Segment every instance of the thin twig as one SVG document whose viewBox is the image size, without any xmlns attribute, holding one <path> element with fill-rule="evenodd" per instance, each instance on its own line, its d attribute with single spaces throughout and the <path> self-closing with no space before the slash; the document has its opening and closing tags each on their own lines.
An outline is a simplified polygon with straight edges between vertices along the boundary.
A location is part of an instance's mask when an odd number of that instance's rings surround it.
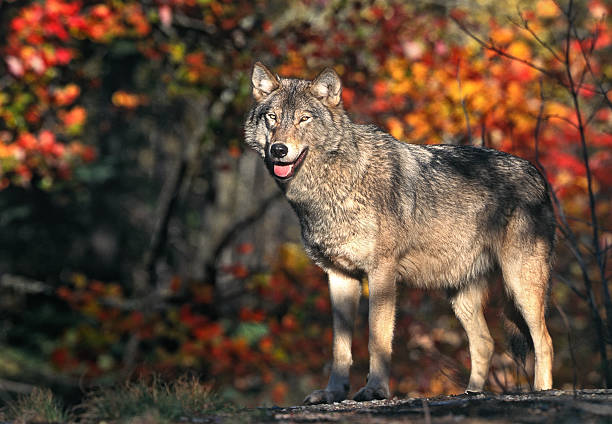
<svg viewBox="0 0 612 424">
<path fill-rule="evenodd" d="M 543 41 L 532 28 L 530 28 L 528 22 L 523 15 L 519 10 L 518 14 L 521 20 L 522 25 L 516 24 L 517 26 L 529 32 L 534 39 L 544 48 L 549 51 L 552 55 L 558 62 L 562 63 L 562 59 L 552 47 L 551 45 Z"/>
<path fill-rule="evenodd" d="M 564 277 L 560 274 L 556 273 L 552 276 L 557 279 L 573 291 L 577 296 L 583 300 L 587 301 L 587 296 L 578 289 L 577 287 Z"/>
<path fill-rule="evenodd" d="M 595 84 L 599 90 L 598 92 L 602 97 L 608 107 L 612 109 L 612 101 L 608 98 L 608 94 L 609 90 L 605 90 L 601 81 L 597 77 L 591 65 L 589 56 L 593 52 L 597 37 L 598 37 L 598 32 L 594 32 L 592 40 L 591 45 L 588 56 L 584 49 L 582 43 L 582 39 L 578 35 L 577 31 L 574 27 L 573 33 L 575 38 L 579 41 L 580 50 L 586 65 L 587 69 L 591 75 Z"/>
<path fill-rule="evenodd" d="M 123 306 L 127 307 L 130 303 L 143 313 L 149 314 L 153 308 L 162 307 L 160 302 L 168 296 L 168 281 L 162 285 L 156 284 L 157 280 L 156 266 L 166 248 L 170 221 L 178 206 L 179 197 L 186 180 L 187 170 L 191 160 L 198 155 L 198 148 L 205 133 L 207 120 L 201 117 L 201 111 L 205 109 L 206 97 L 189 104 L 193 112 L 193 116 L 198 117 L 189 129 L 186 122 L 183 129 L 186 141 L 178 157 L 172 175 L 163 186 L 159 196 L 156 221 L 149 245 L 143 256 L 142 268 L 134 272 L 134 298 L 123 301 Z M 128 375 L 132 372 L 135 361 L 140 349 L 140 336 L 138 332 L 133 332 L 128 340 L 123 359 L 122 374 Z M 112 303 L 114 299 L 106 299 L 107 302 Z"/>
<path fill-rule="evenodd" d="M 507 52 L 501 48 L 491 43 L 485 41 L 476 35 L 463 24 L 451 15 L 450 19 L 467 35 L 483 47 L 483 48 L 494 52 L 501 56 L 523 64 L 539 72 L 548 77 L 553 81 L 563 87 L 568 88 L 568 84 L 562 80 L 559 75 L 525 59 L 520 58 Z M 586 87 L 583 90 L 601 94 L 599 91 Z"/>
<path fill-rule="evenodd" d="M 26 383 L 11 381 L 3 379 L 0 379 L 0 392 L 11 392 L 21 394 L 27 394 L 31 392 L 36 386 L 31 385 Z"/>
<path fill-rule="evenodd" d="M 472 135 L 471 128 L 468 111 L 466 105 L 465 98 L 462 93 L 462 88 L 460 74 L 460 62 L 457 65 L 457 78 L 459 93 L 461 100 L 461 104 L 466 122 L 468 141 L 469 144 L 472 144 Z"/>
<path fill-rule="evenodd" d="M 481 122 L 481 147 L 486 147 L 486 125 L 484 116 L 483 115 Z"/>
<path fill-rule="evenodd" d="M 506 367 L 502 364 L 501 368 L 503 372 L 504 376 L 504 382 L 502 382 L 497 374 L 493 368 L 491 366 L 490 375 L 502 391 L 503 393 L 507 393 L 509 391 L 507 385 L 507 380 Z"/>
<path fill-rule="evenodd" d="M 535 151 L 535 157 L 536 163 L 542 171 L 546 181 L 561 222 L 560 228 L 568 241 L 568 245 L 575 257 L 581 270 L 582 276 L 586 291 L 585 295 L 598 336 L 599 351 L 602 359 L 602 365 L 606 384 L 608 384 L 608 372 L 607 357 L 605 341 L 605 332 L 602 319 L 600 315 L 595 300 L 591 280 L 589 276 L 587 266 L 578 247 L 577 238 L 568 223 L 561 204 L 554 191 L 548 182 L 545 169 L 540 162 L 539 157 L 539 138 L 545 101 L 542 88 L 542 83 L 540 79 L 540 98 L 541 102 L 536 126 L 534 131 Z M 569 50 L 566 49 L 565 67 L 569 68 Z M 569 49 L 569 41 L 567 41 L 567 46 Z M 570 0 L 570 9 L 572 4 Z M 582 122 L 579 120 L 579 126 Z M 573 290 L 577 293 L 579 291 Z M 570 285 L 570 288 L 574 287 Z"/>
<path fill-rule="evenodd" d="M 43 282 L 19 275 L 9 274 L 0 274 L 0 287 L 5 288 L 10 288 L 20 293 L 29 294 L 51 294 L 55 292 L 55 288 L 52 286 Z"/>
<path fill-rule="evenodd" d="M 573 122 L 567 118 L 564 117 L 557 114 L 548 114 L 542 117 L 545 120 L 557 119 L 562 121 L 568 124 L 574 128 L 574 129 L 578 129 L 578 125 Z"/>
<path fill-rule="evenodd" d="M 476 35 L 470 30 L 462 23 L 455 18 L 456 17 L 450 16 L 451 20 L 457 24 L 463 32 L 479 44 L 484 48 L 492 51 L 498 54 L 507 58 L 524 64 L 530 67 L 555 80 L 559 80 L 558 76 L 554 75 L 546 69 L 531 62 L 513 55 L 507 52 L 491 43 L 488 43 Z"/>
<path fill-rule="evenodd" d="M 577 387 L 577 381 L 578 367 L 574 349 L 571 327 L 570 323 L 567 316 L 560 306 L 552 296 L 552 302 L 562 319 L 566 328 L 571 361 L 573 366 L 573 389 L 575 394 Z"/>
<path fill-rule="evenodd" d="M 565 56 L 565 68 L 569 86 L 568 88 L 574 107 L 577 119 L 580 138 L 582 157 L 586 169 L 587 183 L 587 188 L 592 225 L 592 241 L 596 256 L 596 261 L 601 271 L 602 259 L 599 242 L 599 229 L 598 220 L 596 212 L 596 202 L 593 190 L 592 174 L 590 169 L 587 145 L 580 104 L 577 91 L 571 69 L 570 51 L 571 49 L 571 36 L 573 31 L 575 16 L 573 8 L 573 0 L 569 0 L 568 7 L 565 13 L 567 24 Z M 599 348 L 602 361 L 602 366 L 606 388 L 612 387 L 612 374 L 607 360 L 606 333 L 603 322 L 595 303 L 590 280 L 584 280 L 589 298 L 593 298 L 592 311 L 599 340 Z M 612 303 L 607 285 L 602 280 L 602 288 L 608 323 L 608 327 L 612 322 Z M 602 272 L 602 276 L 606 274 Z"/>
<path fill-rule="evenodd" d="M 213 251 L 211 258 L 206 265 L 206 280 L 211 283 L 215 281 L 215 279 L 219 258 L 223 252 L 232 241 L 234 241 L 238 234 L 259 220 L 273 203 L 282 197 L 282 193 L 279 191 L 265 199 L 252 211 L 234 223 L 217 244 Z"/>
</svg>

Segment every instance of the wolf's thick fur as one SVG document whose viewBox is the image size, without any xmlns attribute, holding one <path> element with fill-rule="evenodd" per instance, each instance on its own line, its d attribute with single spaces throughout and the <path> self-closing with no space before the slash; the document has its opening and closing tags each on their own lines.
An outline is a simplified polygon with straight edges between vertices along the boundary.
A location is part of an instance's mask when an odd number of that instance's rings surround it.
<svg viewBox="0 0 612 424">
<path fill-rule="evenodd" d="M 467 392 L 483 391 L 494 346 L 482 310 L 488 280 L 494 272 L 501 272 L 506 290 L 527 324 L 535 350 L 535 390 L 551 389 L 553 349 L 544 316 L 555 230 L 555 220 L 545 181 L 537 170 L 526 160 L 492 149 L 450 145 L 414 145 L 400 142 L 376 127 L 352 123 L 342 107 L 340 78 L 332 69 L 325 69 L 314 81 L 280 78 L 259 62 L 254 65 L 252 77 L 254 105 L 247 118 L 245 129 L 245 141 L 260 154 L 299 218 L 305 247 L 310 257 L 328 273 L 333 313 L 333 363 L 328 386 L 309 395 L 304 403 L 329 403 L 345 399 L 348 393 L 352 329 L 360 292 L 360 279 L 366 275 L 369 283 L 370 370 L 366 385 L 355 394 L 356 401 L 387 398 L 396 302 L 396 281 L 402 281 L 418 288 L 447 289 L 454 312 L 467 333 L 472 365 Z"/>
</svg>

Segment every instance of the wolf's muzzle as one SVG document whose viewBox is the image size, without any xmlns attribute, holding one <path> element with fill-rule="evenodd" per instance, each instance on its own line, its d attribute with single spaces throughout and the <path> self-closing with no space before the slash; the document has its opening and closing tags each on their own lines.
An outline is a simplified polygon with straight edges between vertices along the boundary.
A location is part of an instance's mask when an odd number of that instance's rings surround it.
<svg viewBox="0 0 612 424">
<path fill-rule="evenodd" d="M 271 170 L 275 177 L 280 180 L 287 180 L 294 176 L 295 172 L 299 169 L 308 151 L 307 146 L 300 154 L 295 161 L 289 162 L 273 161 L 271 164 Z M 285 147 L 287 146 L 281 145 Z"/>
<path fill-rule="evenodd" d="M 270 151 L 272 156 L 278 159 L 282 158 L 286 156 L 288 152 L 288 148 L 285 144 L 279 143 L 275 143 L 270 147 Z"/>
</svg>

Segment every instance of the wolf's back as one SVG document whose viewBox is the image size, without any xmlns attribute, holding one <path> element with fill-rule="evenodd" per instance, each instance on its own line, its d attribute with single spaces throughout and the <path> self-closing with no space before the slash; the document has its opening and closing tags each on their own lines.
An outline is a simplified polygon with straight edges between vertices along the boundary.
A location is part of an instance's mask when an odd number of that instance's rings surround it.
<svg viewBox="0 0 612 424">
<path fill-rule="evenodd" d="M 526 232 L 545 239 L 552 243 L 555 232 L 555 220 L 546 182 L 538 170 L 529 162 L 518 157 L 496 150 L 470 146 L 444 145 L 413 145 L 403 144 L 398 147 L 402 153 L 401 171 L 413 185 L 417 200 L 415 207 L 422 215 L 442 219 L 446 218 L 450 221 L 472 219 L 479 222 L 478 230 L 484 234 L 503 231 L 512 216 L 522 211 Z"/>
<path fill-rule="evenodd" d="M 469 146 L 441 145 L 413 145 L 400 142 L 372 127 L 360 128 L 365 137 L 358 139 L 359 153 L 368 157 L 368 170 L 361 184 L 352 186 L 359 198 L 370 199 L 370 207 L 377 211 L 375 215 L 365 218 L 388 226 L 379 231 L 392 235 L 395 241 L 380 247 L 405 257 L 400 262 L 401 278 L 412 284 L 423 287 L 457 287 L 475 280 L 495 270 L 499 266 L 501 251 L 509 240 L 525 247 L 526 253 L 541 240 L 547 247 L 546 256 L 552 255 L 555 232 L 555 220 L 545 181 L 536 168 L 527 161 L 500 151 Z"/>
</svg>

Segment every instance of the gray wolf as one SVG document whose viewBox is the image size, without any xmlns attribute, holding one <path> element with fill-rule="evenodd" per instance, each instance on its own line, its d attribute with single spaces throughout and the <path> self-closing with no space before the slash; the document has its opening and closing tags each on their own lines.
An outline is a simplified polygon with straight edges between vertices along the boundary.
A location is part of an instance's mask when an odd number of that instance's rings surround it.
<svg viewBox="0 0 612 424">
<path fill-rule="evenodd" d="M 402 282 L 421 288 L 447 290 L 455 314 L 467 333 L 471 362 L 471 372 L 466 392 L 483 391 L 493 350 L 493 341 L 483 315 L 483 305 L 489 279 L 496 273 L 502 274 L 504 287 L 531 338 L 535 354 L 535 390 L 552 388 L 553 347 L 544 321 L 555 232 L 555 219 L 546 183 L 538 170 L 526 160 L 492 149 L 452 145 L 417 145 L 400 142 L 373 125 L 357 125 L 350 120 L 341 103 L 341 80 L 334 70 L 327 68 L 313 80 L 281 78 L 258 61 L 252 69 L 252 92 L 255 101 L 245 122 L 245 142 L 260 155 L 299 218 L 304 245 L 308 254 L 328 275 L 333 315 L 333 362 L 327 388 L 313 392 L 304 400 L 306 404 L 329 403 L 345 400 L 349 391 L 352 328 L 360 295 L 360 281 L 367 276 L 369 287 L 369 373 L 366 385 L 353 396 L 356 401 L 389 398 L 389 378 L 396 303 L 396 282 Z"/>
</svg>

